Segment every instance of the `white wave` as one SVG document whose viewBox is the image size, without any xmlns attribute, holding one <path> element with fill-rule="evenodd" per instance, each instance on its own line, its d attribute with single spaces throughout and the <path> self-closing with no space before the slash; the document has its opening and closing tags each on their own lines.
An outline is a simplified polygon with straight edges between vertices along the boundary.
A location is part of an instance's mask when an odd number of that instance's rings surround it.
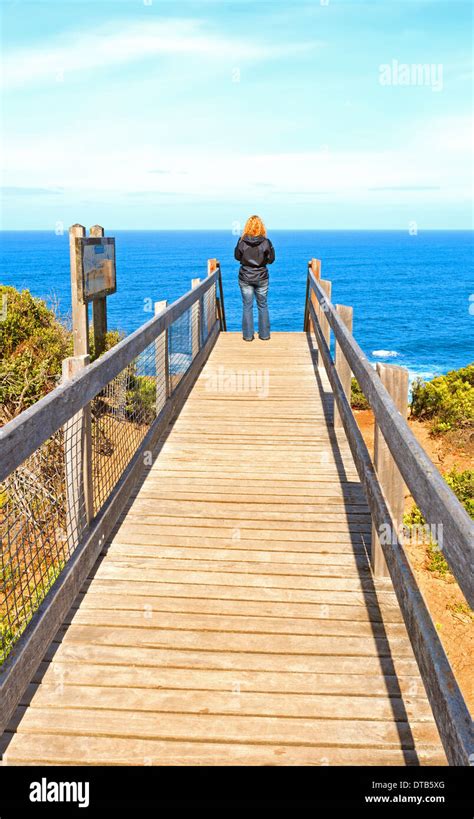
<svg viewBox="0 0 474 819">
<path fill-rule="evenodd" d="M 378 350 L 372 351 L 372 356 L 380 358 L 390 358 L 397 357 L 400 355 L 397 351 L 389 350 L 385 350 L 381 349 L 383 350 Z"/>
<path fill-rule="evenodd" d="M 420 378 L 425 381 L 431 380 L 434 378 L 443 374 L 443 370 L 439 367 L 435 367 L 432 369 L 423 369 L 413 366 L 412 368 L 408 368 L 409 375 L 409 379 L 410 383 L 416 379 Z"/>
</svg>

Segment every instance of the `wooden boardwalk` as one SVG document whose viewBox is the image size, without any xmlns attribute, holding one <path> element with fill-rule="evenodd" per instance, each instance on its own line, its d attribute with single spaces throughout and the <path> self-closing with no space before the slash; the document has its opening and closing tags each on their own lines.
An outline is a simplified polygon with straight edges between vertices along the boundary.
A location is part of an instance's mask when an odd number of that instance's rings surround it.
<svg viewBox="0 0 474 819">
<path fill-rule="evenodd" d="M 135 493 L 98 566 L 44 660 L 14 720 L 5 757 L 8 764 L 445 764 L 445 757 L 390 580 L 373 580 L 366 553 L 372 524 L 347 441 L 329 426 L 333 402 L 324 368 L 316 366 L 305 333 L 275 333 L 270 342 L 243 343 L 237 333 L 222 333 L 188 400 Z"/>
</svg>

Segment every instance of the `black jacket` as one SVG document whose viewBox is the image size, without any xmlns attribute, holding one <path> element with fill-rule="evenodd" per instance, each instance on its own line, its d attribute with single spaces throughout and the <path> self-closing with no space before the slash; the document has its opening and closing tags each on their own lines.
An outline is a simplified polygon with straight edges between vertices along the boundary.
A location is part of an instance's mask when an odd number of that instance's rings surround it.
<svg viewBox="0 0 474 819">
<path fill-rule="evenodd" d="M 275 259 L 275 252 L 271 242 L 266 236 L 249 236 L 245 235 L 240 238 L 235 249 L 234 254 L 235 259 L 241 262 L 239 273 L 239 279 L 241 282 L 254 285 L 268 280 L 268 273 L 267 264 L 272 264 Z"/>
</svg>

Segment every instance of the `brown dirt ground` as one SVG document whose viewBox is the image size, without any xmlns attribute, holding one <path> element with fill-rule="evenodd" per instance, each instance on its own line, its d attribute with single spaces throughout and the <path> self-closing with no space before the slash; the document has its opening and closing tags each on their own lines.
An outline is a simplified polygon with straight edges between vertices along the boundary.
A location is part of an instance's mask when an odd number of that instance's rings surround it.
<svg viewBox="0 0 474 819">
<path fill-rule="evenodd" d="M 449 572 L 443 576 L 428 569 L 428 558 L 425 545 L 419 544 L 409 544 L 406 551 L 423 595 L 437 629 L 466 702 L 472 713 L 474 712 L 474 614 L 470 610 L 456 581 Z M 473 436 L 464 441 L 448 436 L 431 437 L 428 423 L 408 418 L 409 427 L 442 474 L 455 467 L 459 470 L 472 468 L 474 461 L 474 443 Z M 353 410 L 369 451 L 373 456 L 374 430 L 374 418 L 371 410 Z M 405 497 L 405 509 L 409 512 L 414 502 L 408 490 Z"/>
</svg>

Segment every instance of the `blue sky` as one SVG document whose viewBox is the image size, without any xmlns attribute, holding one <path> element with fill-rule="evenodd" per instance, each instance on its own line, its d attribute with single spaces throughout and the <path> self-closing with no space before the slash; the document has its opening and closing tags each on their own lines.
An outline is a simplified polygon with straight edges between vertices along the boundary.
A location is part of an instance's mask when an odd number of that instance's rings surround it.
<svg viewBox="0 0 474 819">
<path fill-rule="evenodd" d="M 53 229 L 57 223 L 105 224 L 106 228 L 230 228 L 243 222 L 250 212 L 261 212 L 271 228 L 405 228 L 415 222 L 419 229 L 472 227 L 472 4 L 461 0 L 426 2 L 404 0 L 280 2 L 275 0 L 189 2 L 153 0 L 55 0 L 1 0 L 3 57 L 2 86 L 2 227 L 8 229 Z"/>
</svg>

